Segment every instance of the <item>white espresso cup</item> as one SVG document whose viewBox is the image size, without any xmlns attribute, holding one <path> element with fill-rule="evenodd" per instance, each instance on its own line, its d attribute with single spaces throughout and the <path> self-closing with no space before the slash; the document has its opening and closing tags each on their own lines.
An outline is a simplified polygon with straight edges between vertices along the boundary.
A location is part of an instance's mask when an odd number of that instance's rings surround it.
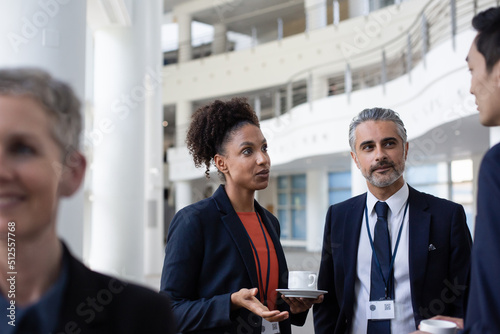
<svg viewBox="0 0 500 334">
<path fill-rule="evenodd" d="M 420 323 L 420 328 L 419 326 L 420 331 L 423 331 L 434 334 L 454 334 L 457 332 L 457 328 L 456 324 L 450 321 L 443 320 L 427 319 L 426 320 L 422 320 Z"/>
<path fill-rule="evenodd" d="M 290 271 L 288 281 L 288 289 L 295 290 L 316 290 L 317 282 L 317 273 L 310 271 Z"/>
</svg>

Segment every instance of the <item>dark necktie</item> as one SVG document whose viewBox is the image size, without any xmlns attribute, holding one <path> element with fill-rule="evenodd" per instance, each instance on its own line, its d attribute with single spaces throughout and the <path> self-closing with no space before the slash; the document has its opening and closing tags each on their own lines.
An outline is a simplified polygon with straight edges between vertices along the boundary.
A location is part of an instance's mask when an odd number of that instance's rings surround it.
<svg viewBox="0 0 500 334">
<path fill-rule="evenodd" d="M 381 277 L 380 271 L 376 263 L 374 254 L 372 255 L 371 272 L 370 301 L 375 301 L 384 299 L 386 295 L 384 279 L 389 281 L 388 297 L 392 299 L 392 281 L 393 275 L 389 271 L 391 259 L 391 245 L 388 227 L 387 215 L 388 211 L 388 205 L 384 202 L 376 202 L 375 209 L 377 215 L 377 219 L 374 231 L 374 237 L 373 244 L 384 278 Z M 368 320 L 368 334 L 390 334 L 390 320 Z"/>
</svg>

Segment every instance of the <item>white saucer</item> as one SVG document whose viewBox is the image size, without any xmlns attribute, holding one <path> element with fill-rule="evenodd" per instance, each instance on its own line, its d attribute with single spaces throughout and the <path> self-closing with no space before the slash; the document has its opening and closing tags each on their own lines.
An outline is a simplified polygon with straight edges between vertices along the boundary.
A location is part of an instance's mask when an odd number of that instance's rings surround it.
<svg viewBox="0 0 500 334">
<path fill-rule="evenodd" d="M 327 291 L 321 290 L 298 289 L 277 289 L 275 290 L 279 292 L 282 294 L 286 297 L 307 298 L 317 298 L 319 295 L 328 293 Z"/>
</svg>

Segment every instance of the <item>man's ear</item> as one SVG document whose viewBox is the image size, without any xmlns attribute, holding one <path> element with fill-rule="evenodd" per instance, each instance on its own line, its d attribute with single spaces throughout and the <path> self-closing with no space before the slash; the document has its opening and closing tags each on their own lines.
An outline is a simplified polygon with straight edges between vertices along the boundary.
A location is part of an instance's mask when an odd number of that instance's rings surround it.
<svg viewBox="0 0 500 334">
<path fill-rule="evenodd" d="M 226 173 L 227 171 L 227 166 L 226 162 L 225 157 L 219 154 L 216 154 L 214 157 L 214 163 L 217 169 L 222 173 Z"/>
<path fill-rule="evenodd" d="M 405 156 L 404 158 L 406 162 L 407 159 L 408 152 L 409 146 L 409 142 L 406 142 L 405 147 Z"/>
<path fill-rule="evenodd" d="M 495 88 L 500 89 L 500 61 L 498 61 L 494 66 L 493 68 L 492 75 L 494 75 L 494 77 L 497 87 Z"/>
<path fill-rule="evenodd" d="M 75 150 L 67 154 L 64 162 L 61 166 L 60 193 L 63 196 L 68 197 L 72 195 L 77 191 L 81 184 L 84 178 L 86 169 L 86 159 L 80 152 Z"/>
<path fill-rule="evenodd" d="M 355 153 L 351 151 L 350 153 L 353 160 L 358 168 L 359 170 L 360 168 L 359 164 L 357 158 L 357 157 Z"/>
</svg>

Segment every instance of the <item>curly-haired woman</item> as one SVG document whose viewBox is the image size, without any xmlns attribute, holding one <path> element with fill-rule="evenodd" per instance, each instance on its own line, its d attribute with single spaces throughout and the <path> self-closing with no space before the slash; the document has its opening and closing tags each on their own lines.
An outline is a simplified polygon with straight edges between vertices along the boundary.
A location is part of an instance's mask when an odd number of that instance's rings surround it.
<svg viewBox="0 0 500 334">
<path fill-rule="evenodd" d="M 285 257 L 279 240 L 280 228 L 277 219 L 254 200 L 255 191 L 268 187 L 270 171 L 270 159 L 267 152 L 267 143 L 261 131 L 257 116 L 245 99 L 235 98 L 226 102 L 217 100 L 199 109 L 194 113 L 187 135 L 187 145 L 197 167 L 205 166 L 207 178 L 210 165 L 214 164 L 225 183 L 211 197 L 184 208 L 175 215 L 170 227 L 161 282 L 161 291 L 169 295 L 173 303 L 173 308 L 181 333 L 263 333 L 291 333 L 291 324 L 303 325 L 309 308 L 315 303 L 322 301 L 322 295 L 316 299 L 290 298 L 279 298 L 275 289 L 287 287 L 288 272 Z"/>
</svg>

